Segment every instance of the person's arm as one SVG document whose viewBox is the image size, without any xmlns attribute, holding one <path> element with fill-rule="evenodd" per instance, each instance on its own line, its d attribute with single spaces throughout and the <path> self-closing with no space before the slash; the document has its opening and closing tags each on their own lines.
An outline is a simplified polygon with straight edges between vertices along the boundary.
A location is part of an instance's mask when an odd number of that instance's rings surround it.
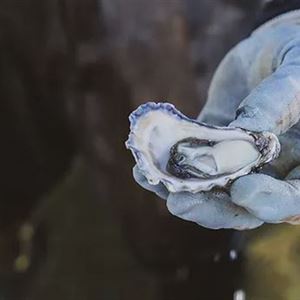
<svg viewBox="0 0 300 300">
<path fill-rule="evenodd" d="M 263 24 L 270 20 L 290 11 L 300 9 L 300 0 L 263 0 L 261 6 L 262 4 L 262 8 L 259 12 L 257 17 L 257 21 L 254 27 L 258 27 Z"/>
</svg>

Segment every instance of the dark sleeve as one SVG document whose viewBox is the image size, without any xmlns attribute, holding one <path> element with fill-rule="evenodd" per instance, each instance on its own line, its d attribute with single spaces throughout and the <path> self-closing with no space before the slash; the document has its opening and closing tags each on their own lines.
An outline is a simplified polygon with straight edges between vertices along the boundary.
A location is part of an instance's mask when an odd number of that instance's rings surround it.
<svg viewBox="0 0 300 300">
<path fill-rule="evenodd" d="M 264 1 L 266 2 L 263 6 L 263 7 L 258 16 L 257 21 L 256 27 L 260 26 L 261 25 L 271 19 L 282 14 L 293 10 L 300 9 L 300 0 L 271 0 L 269 1 Z"/>
</svg>

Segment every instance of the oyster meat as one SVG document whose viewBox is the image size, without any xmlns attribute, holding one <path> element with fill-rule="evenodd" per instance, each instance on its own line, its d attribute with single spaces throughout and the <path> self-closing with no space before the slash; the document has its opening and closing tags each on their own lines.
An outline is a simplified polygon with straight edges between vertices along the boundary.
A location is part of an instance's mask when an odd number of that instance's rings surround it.
<svg viewBox="0 0 300 300">
<path fill-rule="evenodd" d="M 162 182 L 170 192 L 188 191 L 193 193 L 209 190 L 216 186 L 222 187 L 232 180 L 244 175 L 276 158 L 280 151 L 280 145 L 276 136 L 268 132 L 251 132 L 238 128 L 212 126 L 190 119 L 177 110 L 171 103 L 156 103 L 150 102 L 142 105 L 129 116 L 131 125 L 129 137 L 126 143 L 127 148 L 131 150 L 139 168 L 150 184 L 155 185 Z"/>
</svg>

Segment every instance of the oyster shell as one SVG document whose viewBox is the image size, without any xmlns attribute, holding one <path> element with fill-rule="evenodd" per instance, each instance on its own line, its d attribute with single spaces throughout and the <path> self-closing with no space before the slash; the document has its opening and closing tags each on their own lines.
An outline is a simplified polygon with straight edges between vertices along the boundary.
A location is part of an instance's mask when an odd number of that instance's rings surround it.
<svg viewBox="0 0 300 300">
<path fill-rule="evenodd" d="M 127 148 L 131 150 L 139 168 L 150 184 L 155 185 L 162 182 L 170 192 L 188 191 L 193 193 L 209 190 L 216 186 L 222 187 L 232 180 L 247 174 L 256 168 L 273 160 L 279 155 L 280 145 L 276 136 L 268 132 L 256 133 L 237 128 L 212 126 L 190 119 L 177 110 L 171 103 L 157 103 L 149 102 L 141 106 L 131 113 L 129 119 L 131 124 L 129 137 L 126 143 Z"/>
</svg>

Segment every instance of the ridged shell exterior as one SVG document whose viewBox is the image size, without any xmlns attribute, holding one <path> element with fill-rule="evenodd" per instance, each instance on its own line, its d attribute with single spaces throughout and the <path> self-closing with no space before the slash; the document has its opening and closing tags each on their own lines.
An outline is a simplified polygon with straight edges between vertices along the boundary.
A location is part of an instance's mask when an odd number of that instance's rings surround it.
<svg viewBox="0 0 300 300">
<path fill-rule="evenodd" d="M 161 183 L 165 185 L 170 192 L 179 192 L 186 191 L 194 193 L 202 191 L 207 191 L 216 186 L 222 187 L 227 185 L 229 181 L 233 180 L 249 173 L 256 168 L 271 161 L 279 155 L 280 149 L 280 145 L 277 137 L 273 134 L 268 132 L 256 133 L 247 131 L 239 128 L 227 127 L 220 127 L 208 125 L 189 118 L 184 115 L 171 104 L 167 103 L 159 103 L 149 102 L 140 106 L 129 116 L 130 124 L 130 132 L 129 137 L 126 143 L 126 147 L 131 150 L 139 168 L 150 184 L 155 185 Z M 146 127 L 141 128 L 145 117 L 150 113 L 154 114 L 160 112 L 167 118 L 171 117 L 177 124 L 174 128 L 170 128 L 167 134 L 173 133 L 176 138 L 176 130 L 177 126 L 181 126 L 188 123 L 193 125 L 198 133 L 203 132 L 207 139 L 214 140 L 213 136 L 219 135 L 225 137 L 235 136 L 236 139 L 244 139 L 254 143 L 262 143 L 264 146 L 264 155 L 261 155 L 260 159 L 254 164 L 245 167 L 231 174 L 228 174 L 214 178 L 201 179 L 197 178 L 189 179 L 181 179 L 167 173 L 154 164 L 149 155 L 149 149 L 147 149 L 149 143 L 145 140 L 147 137 Z M 162 124 L 150 124 L 146 126 L 159 126 Z M 186 132 L 186 137 L 192 136 L 191 132 Z M 164 138 L 161 141 L 162 148 L 164 144 Z M 179 140 L 174 139 L 174 144 Z"/>
</svg>

